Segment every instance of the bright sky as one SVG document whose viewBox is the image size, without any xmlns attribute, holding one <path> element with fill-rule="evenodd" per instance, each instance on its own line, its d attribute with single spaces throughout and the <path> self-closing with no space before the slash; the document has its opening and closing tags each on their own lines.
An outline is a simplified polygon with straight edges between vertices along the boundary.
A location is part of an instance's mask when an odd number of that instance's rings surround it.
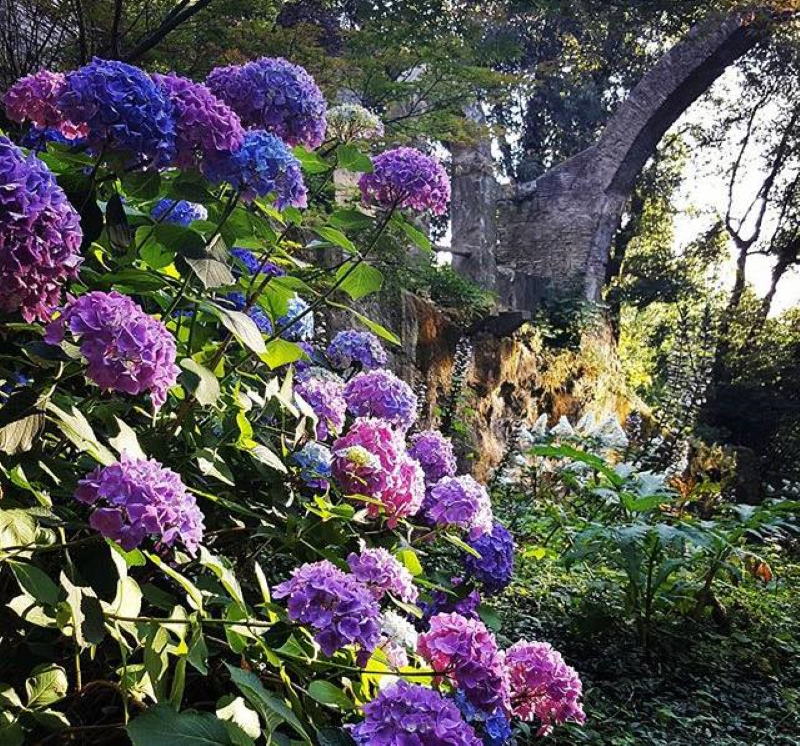
<svg viewBox="0 0 800 746">
<path fill-rule="evenodd" d="M 724 216 L 727 205 L 728 180 L 720 173 L 733 162 L 741 134 L 737 134 L 725 149 L 692 150 L 692 156 L 685 171 L 685 181 L 676 202 L 681 211 L 675 223 L 677 249 L 686 245 L 711 226 L 719 216 Z M 758 150 L 754 148 L 747 157 L 734 196 L 734 215 L 742 214 L 763 182 L 764 162 L 754 156 Z M 780 282 L 772 306 L 771 315 L 776 315 L 787 309 L 800 304 L 800 272 L 795 268 L 786 272 Z M 768 289 L 773 261 L 765 256 L 755 255 L 748 258 L 747 279 L 762 297 Z M 694 123 L 703 125 L 713 122 L 718 113 L 710 99 L 704 99 L 692 107 L 674 126 L 679 129 Z M 735 69 L 729 69 L 717 82 L 711 92 L 716 96 L 731 98 L 741 94 L 739 73 Z M 732 283 L 734 262 L 732 253 L 727 279 Z M 765 235 L 770 235 L 769 211 L 763 227 Z M 769 118 L 774 112 L 765 111 L 765 121 L 768 127 Z"/>
</svg>

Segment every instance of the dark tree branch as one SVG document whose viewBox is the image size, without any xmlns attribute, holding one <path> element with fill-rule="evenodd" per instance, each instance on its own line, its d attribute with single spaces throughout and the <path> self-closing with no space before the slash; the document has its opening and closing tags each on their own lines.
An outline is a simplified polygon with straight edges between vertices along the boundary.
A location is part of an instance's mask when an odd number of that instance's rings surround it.
<svg viewBox="0 0 800 746">
<path fill-rule="evenodd" d="M 157 45 L 169 34 L 179 26 L 187 21 L 199 12 L 211 4 L 212 0 L 181 0 L 167 15 L 156 29 L 139 41 L 130 52 L 124 55 L 124 61 L 133 62 L 137 60 Z"/>
</svg>

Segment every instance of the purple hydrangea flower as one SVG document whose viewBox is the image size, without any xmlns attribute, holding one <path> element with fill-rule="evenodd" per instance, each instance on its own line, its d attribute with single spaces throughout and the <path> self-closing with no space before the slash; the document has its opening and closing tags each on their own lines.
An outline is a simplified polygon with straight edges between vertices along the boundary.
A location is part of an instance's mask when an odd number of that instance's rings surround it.
<svg viewBox="0 0 800 746">
<path fill-rule="evenodd" d="M 277 321 L 278 327 L 283 327 L 290 323 L 292 325 L 285 329 L 281 336 L 290 341 L 308 341 L 313 339 L 315 328 L 314 312 L 306 313 L 310 305 L 304 299 L 297 295 L 295 295 L 289 300 L 286 314 L 280 317 Z"/>
<path fill-rule="evenodd" d="M 440 590 L 433 590 L 430 601 L 421 606 L 423 614 L 422 623 L 426 626 L 433 616 L 444 613 L 456 613 L 466 618 L 479 619 L 478 608 L 482 602 L 480 591 L 474 589 L 463 596 L 459 596 Z M 455 589 L 463 585 L 462 578 L 452 578 L 451 582 Z"/>
<path fill-rule="evenodd" d="M 413 582 L 413 578 L 409 570 L 384 548 L 362 548 L 359 554 L 352 553 L 347 557 L 347 562 L 352 574 L 361 582 L 369 588 L 376 600 L 380 601 L 387 592 L 406 602 L 415 602 L 418 596 L 418 591 Z"/>
<path fill-rule="evenodd" d="M 155 537 L 159 545 L 171 546 L 178 542 L 182 543 L 191 554 L 195 554 L 198 546 L 202 540 L 204 527 L 203 516 L 196 503 L 194 496 L 188 492 L 179 475 L 152 459 L 136 459 L 123 455 L 119 462 L 103 467 L 98 467 L 79 482 L 74 496 L 82 502 L 96 506 L 90 518 L 90 525 L 105 536 L 117 542 L 127 551 L 139 546 L 147 536 Z"/>
<path fill-rule="evenodd" d="M 2 97 L 8 119 L 20 123 L 27 121 L 32 122 L 38 130 L 55 130 L 66 140 L 71 141 L 85 136 L 88 130 L 85 124 L 75 123 L 66 118 L 58 104 L 58 100 L 66 85 L 66 76 L 62 73 L 41 70 L 21 78 Z"/>
<path fill-rule="evenodd" d="M 176 346 L 173 338 L 162 322 L 145 313 L 133 300 L 114 291 L 108 293 L 95 291 L 69 301 L 59 317 L 47 326 L 45 341 L 51 344 L 59 344 L 69 332 L 79 342 L 81 354 L 88 360 L 87 376 L 102 389 L 120 391 L 134 395 L 149 391 L 154 407 L 159 408 L 166 401 L 167 391 L 175 383 L 179 370 L 175 364 Z"/>
<path fill-rule="evenodd" d="M 509 583 L 513 574 L 515 546 L 513 536 L 501 523 L 495 522 L 490 530 L 483 533 L 469 541 L 470 546 L 480 554 L 480 559 L 465 553 L 463 557 L 466 572 L 483 584 L 487 592 L 492 593 L 498 592 L 505 588 Z"/>
<path fill-rule="evenodd" d="M 407 147 L 400 147 L 381 153 L 373 158 L 374 172 L 362 174 L 359 183 L 364 205 L 374 205 L 386 209 L 407 207 L 419 212 L 429 211 L 436 215 L 445 214 L 450 198 L 450 183 L 448 175 L 439 162 L 415 149 Z"/>
<path fill-rule="evenodd" d="M 26 156 L 5 137 L 0 137 L 0 310 L 7 313 L 19 312 L 26 321 L 47 320 L 60 301 L 62 288 L 67 280 L 76 278 L 82 259 L 79 253 L 82 240 L 79 215 L 69 202 L 46 165 L 32 154 Z"/>
<path fill-rule="evenodd" d="M 485 488 L 468 475 L 463 475 L 458 477 L 443 477 L 431 488 L 426 498 L 423 508 L 429 520 L 435 525 L 444 527 L 455 526 L 471 531 L 472 537 L 491 530 L 493 519 L 490 498 Z"/>
<path fill-rule="evenodd" d="M 300 477 L 307 485 L 313 489 L 326 490 L 329 486 L 329 481 L 331 474 L 332 455 L 330 449 L 322 444 L 312 441 L 305 444 L 301 450 L 293 454 L 293 459 L 300 468 Z"/>
<path fill-rule="evenodd" d="M 213 95 L 206 86 L 170 72 L 170 75 L 153 74 L 152 78 L 161 88 L 172 104 L 175 118 L 176 134 L 176 153 L 174 165 L 180 168 L 189 168 L 198 166 L 207 154 L 235 150 L 243 144 L 244 130 L 238 116 L 230 107 Z"/>
<path fill-rule="evenodd" d="M 479 709 L 489 712 L 508 706 L 508 688 L 503 667 L 503 657 L 498 648 L 494 637 L 480 620 L 466 618 L 456 613 L 435 615 L 431 620 L 429 630 L 419 636 L 418 651 L 434 670 L 442 674 L 437 678 L 449 680 L 464 693 L 469 702 Z"/>
<path fill-rule="evenodd" d="M 273 330 L 272 323 L 268 315 L 259 305 L 255 304 L 247 311 L 247 315 L 253 320 L 259 330 L 266 335 L 270 335 Z M 226 295 L 226 299 L 230 302 L 235 310 L 241 311 L 245 308 L 247 301 L 245 294 L 241 292 L 236 291 Z"/>
<path fill-rule="evenodd" d="M 400 680 L 380 691 L 376 698 L 364 706 L 365 719 L 354 727 L 351 733 L 358 746 L 480 746 L 480 742 L 473 728 L 465 722 L 456 705 L 434 690 Z"/>
<path fill-rule="evenodd" d="M 553 725 L 570 721 L 582 724 L 586 719 L 581 705 L 582 683 L 576 671 L 565 663 L 560 653 L 545 642 L 528 642 L 523 640 L 516 643 L 505 651 L 505 667 L 510 689 L 511 713 L 525 721 L 537 719 L 542 723 L 538 735 L 545 735 L 552 730 Z"/>
<path fill-rule="evenodd" d="M 163 90 L 141 69 L 123 62 L 94 58 L 91 63 L 67 74 L 65 87 L 56 103 L 67 118 L 74 122 L 87 123 L 87 144 L 96 153 L 103 153 L 122 160 L 128 164 L 134 163 L 159 168 L 169 166 L 175 156 L 175 124 L 173 107 Z"/>
<path fill-rule="evenodd" d="M 452 442 L 437 430 L 426 430 L 412 436 L 410 440 L 409 454 L 421 464 L 428 485 L 434 484 L 446 476 L 455 476 L 457 467 Z"/>
<path fill-rule="evenodd" d="M 307 376 L 296 384 L 295 390 L 309 405 L 317 416 L 316 437 L 320 440 L 326 440 L 329 436 L 338 434 L 344 428 L 346 412 L 346 403 L 343 396 L 343 385 L 341 381 L 313 376 Z"/>
<path fill-rule="evenodd" d="M 284 276 L 286 273 L 284 269 L 269 261 L 264 262 L 262 267 L 262 262 L 253 252 L 248 249 L 239 247 L 234 247 L 230 252 L 232 256 L 239 260 L 250 275 L 257 273 L 275 277 Z M 234 269 L 235 273 L 239 270 Z"/>
<path fill-rule="evenodd" d="M 404 451 L 404 446 L 388 423 L 377 419 L 358 419 L 353 424 L 347 434 L 334 442 L 332 447 L 333 455 L 332 473 L 345 494 L 352 495 L 364 495 L 378 501 L 367 505 L 367 510 L 369 517 L 378 517 L 383 511 L 391 528 L 400 518 L 417 514 L 424 496 L 424 477 L 419 466 Z"/>
<path fill-rule="evenodd" d="M 208 154 L 203 163 L 203 171 L 209 180 L 216 184 L 226 182 L 240 192 L 241 200 L 248 201 L 275 193 L 275 206 L 279 209 L 288 206 L 305 207 L 307 203 L 307 191 L 304 184 L 299 162 L 279 138 L 263 130 L 254 130 L 246 133 L 243 143 L 236 151 Z"/>
<path fill-rule="evenodd" d="M 208 211 L 203 205 L 196 203 L 183 200 L 161 199 L 155 204 L 151 210 L 151 216 L 156 220 L 162 222 L 187 227 L 195 220 L 206 220 L 208 216 Z"/>
<path fill-rule="evenodd" d="M 327 560 L 314 563 L 307 563 L 294 570 L 290 579 L 275 587 L 273 594 L 276 598 L 288 597 L 288 610 L 290 619 L 311 626 L 315 631 L 314 638 L 326 655 L 330 656 L 348 644 L 359 644 L 363 655 L 369 655 L 376 647 L 380 638 L 380 609 L 369 590 L 351 575 L 344 573 Z"/>
<path fill-rule="evenodd" d="M 291 145 L 303 145 L 313 149 L 322 143 L 325 135 L 326 125 L 325 115 L 326 105 L 320 90 L 313 79 L 304 68 L 290 63 L 284 59 L 263 57 L 245 64 L 214 68 L 207 78 L 209 88 L 239 114 L 245 126 L 264 129 L 273 133 Z"/>
<path fill-rule="evenodd" d="M 387 361 L 387 355 L 377 336 L 369 332 L 364 332 L 351 329 L 338 332 L 327 348 L 326 354 L 332 366 L 341 369 L 346 369 L 359 364 L 364 370 L 371 370 L 385 365 Z"/>
<path fill-rule="evenodd" d="M 356 417 L 375 417 L 383 419 L 401 429 L 408 429 L 416 420 L 418 399 L 408 384 L 386 369 L 360 372 L 347 383 L 344 394 L 349 411 Z"/>
</svg>

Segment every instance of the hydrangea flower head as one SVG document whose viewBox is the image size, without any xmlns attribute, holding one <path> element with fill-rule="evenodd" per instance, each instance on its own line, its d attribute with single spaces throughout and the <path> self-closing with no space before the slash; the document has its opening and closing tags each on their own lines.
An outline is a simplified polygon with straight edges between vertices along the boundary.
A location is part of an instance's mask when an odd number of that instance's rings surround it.
<svg viewBox="0 0 800 746">
<path fill-rule="evenodd" d="M 464 553 L 464 563 L 467 573 L 479 581 L 489 593 L 499 592 L 508 585 L 513 574 L 515 546 L 513 536 L 501 523 L 495 522 L 491 529 L 469 540 L 469 545 L 480 554 L 480 559 L 468 554 Z"/>
<path fill-rule="evenodd" d="M 582 684 L 576 671 L 565 663 L 560 653 L 547 643 L 539 642 L 528 642 L 523 640 L 516 643 L 505 651 L 505 665 L 510 689 L 511 713 L 525 721 L 540 720 L 540 736 L 549 733 L 554 725 L 570 721 L 582 724 L 586 720 L 581 704 Z"/>
<path fill-rule="evenodd" d="M 167 75 L 153 74 L 153 79 L 173 105 L 176 130 L 176 153 L 174 165 L 180 168 L 191 168 L 199 165 L 206 154 L 235 150 L 241 146 L 244 138 L 244 130 L 237 114 L 201 83 L 171 73 Z"/>
<path fill-rule="evenodd" d="M 377 337 L 370 332 L 364 332 L 351 329 L 338 332 L 327 348 L 326 353 L 328 359 L 333 367 L 339 369 L 346 369 L 359 364 L 364 370 L 370 370 L 381 367 L 386 364 L 387 360 L 386 352 Z"/>
<path fill-rule="evenodd" d="M 212 69 L 207 79 L 207 84 L 214 94 L 227 103 L 240 117 L 245 126 L 264 129 L 273 133 L 292 146 L 301 145 L 314 149 L 324 141 L 326 126 L 326 105 L 320 89 L 305 69 L 282 58 L 263 57 L 241 65 L 234 65 Z"/>
<path fill-rule="evenodd" d="M 79 344 L 81 353 L 88 361 L 87 377 L 104 390 L 115 390 L 135 395 L 148 391 L 156 409 L 165 403 L 168 389 L 175 383 L 179 371 L 175 364 L 176 348 L 174 340 L 163 323 L 148 315 L 131 299 L 114 291 L 108 293 L 93 291 L 68 302 L 58 318 L 48 325 L 45 340 L 51 344 L 59 344 L 69 332 Z"/>
<path fill-rule="evenodd" d="M 389 484 L 389 479 L 397 466 L 402 448 L 393 429 L 385 422 L 375 419 L 360 419 L 355 421 L 346 434 L 334 442 L 332 448 L 333 455 L 332 474 L 345 494 L 359 494 L 378 499 Z"/>
<path fill-rule="evenodd" d="M 492 529 L 493 518 L 490 498 L 485 488 L 468 475 L 455 477 L 443 477 L 430 490 L 423 507 L 429 520 L 435 525 L 444 527 L 456 526 L 469 531 L 475 536 Z"/>
<path fill-rule="evenodd" d="M 247 273 L 251 275 L 257 273 L 267 275 L 274 277 L 284 276 L 286 274 L 285 270 L 270 261 L 262 262 L 253 252 L 248 249 L 240 247 L 234 247 L 230 252 L 244 267 Z M 238 271 L 235 267 L 234 274 Z"/>
<path fill-rule="evenodd" d="M 358 746 L 480 746 L 481 742 L 470 725 L 465 722 L 456 705 L 434 690 L 400 680 L 382 690 L 374 700 L 364 706 L 365 719 L 351 730 L 351 734 Z"/>
<path fill-rule="evenodd" d="M 3 101 L 8 119 L 19 123 L 30 121 L 40 130 L 54 129 L 68 141 L 83 137 L 87 132 L 86 125 L 73 122 L 66 118 L 59 106 L 58 100 L 66 85 L 66 76 L 62 73 L 42 70 L 19 79 L 4 95 Z"/>
<path fill-rule="evenodd" d="M 469 723 L 481 734 L 484 746 L 502 746 L 508 742 L 512 735 L 512 731 L 508 718 L 502 708 L 499 708 L 492 713 L 487 713 L 474 706 L 467 698 L 463 691 L 457 691 L 454 696 L 454 700 L 465 719 Z"/>
<path fill-rule="evenodd" d="M 373 172 L 364 174 L 360 177 L 359 184 L 364 204 L 377 206 L 385 209 L 400 208 L 409 208 L 418 212 L 430 211 L 433 215 L 440 215 L 445 213 L 450 200 L 450 182 L 447 173 L 438 161 L 413 148 L 399 147 L 383 152 L 373 158 Z"/>
<path fill-rule="evenodd" d="M 377 603 L 368 589 L 352 576 L 344 573 L 327 560 L 314 563 L 307 563 L 295 569 L 290 579 L 275 587 L 273 594 L 276 598 L 288 598 L 289 617 L 294 621 L 308 625 L 315 630 L 314 638 L 326 655 L 331 656 L 338 650 L 350 644 L 357 644 L 366 655 L 370 654 L 378 644 L 380 636 L 380 611 Z"/>
<path fill-rule="evenodd" d="M 175 125 L 173 107 L 163 90 L 141 69 L 119 61 L 94 58 L 91 63 L 67 74 L 66 83 L 57 103 L 67 119 L 86 124 L 88 146 L 96 153 L 103 153 L 119 159 L 128 164 L 134 163 L 159 168 L 169 166 L 175 155 Z"/>
<path fill-rule="evenodd" d="M 271 334 L 273 330 L 272 323 L 267 313 L 259 306 L 259 305 L 255 304 L 248 309 L 247 314 L 253 321 L 261 332 L 267 335 Z M 242 311 L 248 303 L 245 294 L 241 292 L 235 291 L 226 295 L 226 298 L 236 311 Z"/>
<path fill-rule="evenodd" d="M 298 295 L 294 295 L 289 301 L 286 314 L 280 317 L 277 322 L 278 327 L 282 327 L 291 324 L 281 335 L 284 339 L 291 341 L 309 341 L 314 337 L 315 325 L 314 316 L 313 312 L 306 313 L 309 307 L 308 303 Z"/>
<path fill-rule="evenodd" d="M 457 468 L 452 442 L 437 430 L 426 430 L 412 436 L 410 440 L 409 454 L 420 463 L 425 475 L 426 483 L 430 486 L 446 476 L 455 476 Z"/>
<path fill-rule="evenodd" d="M 503 667 L 503 657 L 498 648 L 494 637 L 480 620 L 466 618 L 456 613 L 446 613 L 431 617 L 429 630 L 419 636 L 418 651 L 431 665 L 434 670 L 441 673 L 441 678 L 446 678 L 463 691 L 466 697 L 476 708 L 492 713 L 498 708 L 504 708 L 508 702 L 508 688 Z"/>
<path fill-rule="evenodd" d="M 311 407 L 318 418 L 316 429 L 316 437 L 320 440 L 326 440 L 329 436 L 338 434 L 345 425 L 346 405 L 343 394 L 343 384 L 331 379 L 308 376 L 296 384 L 295 390 Z"/>
<path fill-rule="evenodd" d="M 416 420 L 418 399 L 408 384 L 386 369 L 377 369 L 359 373 L 347 383 L 344 394 L 349 411 L 356 417 L 375 417 L 383 419 L 401 429 L 408 429 Z"/>
<path fill-rule="evenodd" d="M 242 145 L 233 152 L 225 151 L 207 154 L 203 162 L 203 172 L 210 181 L 217 184 L 226 182 L 239 191 L 242 201 L 248 201 L 275 193 L 275 206 L 279 209 L 288 206 L 305 207 L 307 203 L 307 190 L 304 184 L 299 162 L 283 142 L 277 137 L 263 130 L 252 130 L 245 134 Z"/>
<path fill-rule="evenodd" d="M 381 138 L 384 133 L 384 125 L 378 116 L 359 104 L 351 103 L 344 103 L 328 109 L 327 114 L 328 135 L 342 142 L 349 142 L 355 140 L 367 140 Z"/>
<path fill-rule="evenodd" d="M 434 590 L 431 594 L 431 598 L 429 602 L 422 604 L 421 608 L 423 613 L 422 622 L 426 625 L 434 615 L 445 613 L 456 613 L 466 618 L 479 619 L 478 608 L 483 601 L 478 590 L 474 589 L 462 597 L 440 590 Z M 455 578 L 450 581 L 456 587 L 462 584 L 463 580 L 459 578 Z"/>
<path fill-rule="evenodd" d="M 47 150 L 48 143 L 54 143 L 74 148 L 85 146 L 85 139 L 80 137 L 70 139 L 64 136 L 58 129 L 52 128 L 45 128 L 31 127 L 22 137 L 19 142 L 22 147 L 38 152 L 42 152 Z"/>
<path fill-rule="evenodd" d="M 293 454 L 293 459 L 300 468 L 300 478 L 312 489 L 324 490 L 328 488 L 331 470 L 332 455 L 330 449 L 323 444 L 312 441 L 305 444 L 303 448 Z"/>
<path fill-rule="evenodd" d="M 418 591 L 413 582 L 413 578 L 409 570 L 384 548 L 362 548 L 359 554 L 351 553 L 346 560 L 351 572 L 357 579 L 369 588 L 376 600 L 380 601 L 387 592 L 406 602 L 414 602 L 418 596 Z"/>
<path fill-rule="evenodd" d="M 380 495 L 381 507 L 371 504 L 367 506 L 368 516 L 377 517 L 383 512 L 387 519 L 387 525 L 391 528 L 397 525 L 398 519 L 416 515 L 422 506 L 425 495 L 424 475 L 420 466 L 406 452 L 401 452 L 394 471 L 390 476 L 386 487 Z"/>
<path fill-rule="evenodd" d="M 416 651 L 418 639 L 418 633 L 410 622 L 394 611 L 388 610 L 382 613 L 381 620 L 381 637 L 380 648 L 384 651 L 391 666 L 395 668 L 401 668 L 409 664 L 408 651 Z"/>
<path fill-rule="evenodd" d="M 60 301 L 62 289 L 67 280 L 76 278 L 82 259 L 79 253 L 82 237 L 79 215 L 69 202 L 46 165 L 32 154 L 26 156 L 5 137 L 0 136 L 0 253 L 0 311 L 11 313 L 18 311 L 26 321 L 47 320 Z"/>
<path fill-rule="evenodd" d="M 185 200 L 174 200 L 165 198 L 158 201 L 151 210 L 151 216 L 157 221 L 186 227 L 196 220 L 206 220 L 208 216 L 208 211 L 203 205 Z"/>
<path fill-rule="evenodd" d="M 147 536 L 155 537 L 159 545 L 170 546 L 181 542 L 191 554 L 195 554 L 203 536 L 203 516 L 196 503 L 194 496 L 188 492 L 179 475 L 153 459 L 136 459 L 123 455 L 120 461 L 104 467 L 99 467 L 78 482 L 75 496 L 79 501 L 96 506 L 90 517 L 90 525 L 104 536 L 117 542 L 127 551 L 139 546 Z"/>
</svg>

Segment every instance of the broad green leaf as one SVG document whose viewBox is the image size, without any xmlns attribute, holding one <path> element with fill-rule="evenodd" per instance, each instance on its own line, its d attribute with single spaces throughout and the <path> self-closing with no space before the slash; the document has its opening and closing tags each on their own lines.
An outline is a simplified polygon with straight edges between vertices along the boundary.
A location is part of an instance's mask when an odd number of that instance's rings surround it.
<svg viewBox="0 0 800 746">
<path fill-rule="evenodd" d="M 429 252 L 432 250 L 432 244 L 429 238 L 421 231 L 413 225 L 401 217 L 398 221 L 399 226 L 411 243 L 422 251 Z"/>
<path fill-rule="evenodd" d="M 217 717 L 234 724 L 240 728 L 250 739 L 257 739 L 261 734 L 261 729 L 258 714 L 249 707 L 243 697 L 235 697 L 223 705 L 218 705 L 216 711 Z"/>
<path fill-rule="evenodd" d="M 45 416 L 39 412 L 23 417 L 1 427 L 0 428 L 0 452 L 10 455 L 30 451 L 45 423 Z"/>
<path fill-rule="evenodd" d="M 161 180 L 159 172 L 155 170 L 146 170 L 144 171 L 134 171 L 124 173 L 121 178 L 123 189 L 127 195 L 138 199 L 147 200 L 155 198 L 159 193 Z"/>
<path fill-rule="evenodd" d="M 423 573 L 423 569 L 416 553 L 413 549 L 407 547 L 396 552 L 397 557 L 413 576 L 418 576 Z"/>
<path fill-rule="evenodd" d="M 159 704 L 132 720 L 126 730 L 134 746 L 236 746 L 222 720 L 209 713 L 179 713 L 167 704 Z"/>
<path fill-rule="evenodd" d="M 188 389 L 193 392 L 198 402 L 201 406 L 211 406 L 215 404 L 219 397 L 220 393 L 220 388 L 218 380 L 214 373 L 191 358 L 185 358 L 180 361 L 180 366 L 187 372 L 186 376 Z"/>
<path fill-rule="evenodd" d="M 374 169 L 372 161 L 368 156 L 361 152 L 355 145 L 348 143 L 343 143 L 337 147 L 337 154 L 338 164 L 343 168 L 351 171 L 371 173 Z"/>
<path fill-rule="evenodd" d="M 307 732 L 294 713 L 284 702 L 266 690 L 260 680 L 254 673 L 237 668 L 225 663 L 233 682 L 237 686 L 248 701 L 259 713 L 267 725 L 270 732 L 281 722 L 285 722 L 293 728 L 307 743 L 311 744 L 312 742 Z"/>
<path fill-rule="evenodd" d="M 224 483 L 230 486 L 235 486 L 233 474 L 228 466 L 214 450 L 206 448 L 197 452 L 196 457 L 199 469 L 202 474 L 206 476 L 212 476 Z"/>
<path fill-rule="evenodd" d="M 482 556 L 475 549 L 465 542 L 459 537 L 453 534 L 445 533 L 441 536 L 447 541 L 463 551 L 475 557 L 480 560 Z"/>
<path fill-rule="evenodd" d="M 311 681 L 308 687 L 308 693 L 311 698 L 323 704 L 334 706 L 340 709 L 348 710 L 354 708 L 355 704 L 341 688 L 327 681 L 321 680 Z"/>
<path fill-rule="evenodd" d="M 46 573 L 34 565 L 22 562 L 9 561 L 9 565 L 21 588 L 42 604 L 55 605 L 58 601 L 60 593 L 59 588 Z"/>
<path fill-rule="evenodd" d="M 15 508 L 10 510 L 0 510 L 0 549 L 19 546 L 26 546 L 34 543 L 36 536 L 36 524 L 33 517 L 24 510 Z"/>
<path fill-rule="evenodd" d="M 335 228 L 328 226 L 325 226 L 315 229 L 315 232 L 329 243 L 338 246 L 343 249 L 348 253 L 353 254 L 357 253 L 357 248 L 344 233 Z"/>
<path fill-rule="evenodd" d="M 241 312 L 214 306 L 214 311 L 224 325 L 237 339 L 241 344 L 259 356 L 266 352 L 266 348 L 263 336 L 253 320 L 246 314 Z"/>
<path fill-rule="evenodd" d="M 132 458 L 145 459 L 146 455 L 139 444 L 138 439 L 134 430 L 119 418 L 113 417 L 118 429 L 118 434 L 112 438 L 109 438 L 109 442 L 114 449 L 121 455 L 126 454 Z"/>
<path fill-rule="evenodd" d="M 106 633 L 104 616 L 100 602 L 95 593 L 91 588 L 73 585 L 63 571 L 60 577 L 61 586 L 68 592 L 66 602 L 69 608 L 75 642 L 82 647 L 87 647 L 97 644 L 102 641 Z"/>
<path fill-rule="evenodd" d="M 330 170 L 332 167 L 315 152 L 308 150 L 302 146 L 297 146 L 291 149 L 293 153 L 300 162 L 303 171 L 311 174 L 324 173 Z"/>
<path fill-rule="evenodd" d="M 63 410 L 51 402 L 47 402 L 46 408 L 53 416 L 58 427 L 79 450 L 89 453 L 94 459 L 104 465 L 109 465 L 117 460 L 111 452 L 98 441 L 86 417 L 74 406 L 70 405 L 69 411 Z"/>
<path fill-rule="evenodd" d="M 68 682 L 65 670 L 56 664 L 43 664 L 33 669 L 30 677 L 26 680 L 25 685 L 27 696 L 27 706 L 31 709 L 46 707 L 64 697 L 68 688 Z"/>
<path fill-rule="evenodd" d="M 148 552 L 145 555 L 166 574 L 174 580 L 186 591 L 189 602 L 197 610 L 202 611 L 203 607 L 203 597 L 201 592 L 195 584 L 168 564 L 155 554 Z"/>
<path fill-rule="evenodd" d="M 335 227 L 344 230 L 360 230 L 370 227 L 374 221 L 372 217 L 356 209 L 340 209 L 333 213 L 329 218 L 329 223 Z"/>
<path fill-rule="evenodd" d="M 351 736 L 343 728 L 330 727 L 326 727 L 317 731 L 317 741 L 320 746 L 355 746 L 355 742 Z"/>
<path fill-rule="evenodd" d="M 225 558 L 212 555 L 204 546 L 200 546 L 200 564 L 213 572 L 220 581 L 233 600 L 237 602 L 242 608 L 246 605 L 243 596 L 240 584 L 231 566 L 230 561 Z"/>
<path fill-rule="evenodd" d="M 336 280 L 341 282 L 339 289 L 348 294 L 354 301 L 380 290 L 383 284 L 383 275 L 378 269 L 364 262 L 356 265 L 350 262 L 341 265 L 336 274 Z"/>
<path fill-rule="evenodd" d="M 282 473 L 288 473 L 287 468 L 278 455 L 264 445 L 259 444 L 246 451 L 253 457 L 260 462 L 273 469 Z"/>
<path fill-rule="evenodd" d="M 272 340 L 266 344 L 265 351 L 260 355 L 260 359 L 269 366 L 273 370 L 284 365 L 300 360 L 305 354 L 302 348 L 295 343 L 279 338 Z"/>
</svg>

